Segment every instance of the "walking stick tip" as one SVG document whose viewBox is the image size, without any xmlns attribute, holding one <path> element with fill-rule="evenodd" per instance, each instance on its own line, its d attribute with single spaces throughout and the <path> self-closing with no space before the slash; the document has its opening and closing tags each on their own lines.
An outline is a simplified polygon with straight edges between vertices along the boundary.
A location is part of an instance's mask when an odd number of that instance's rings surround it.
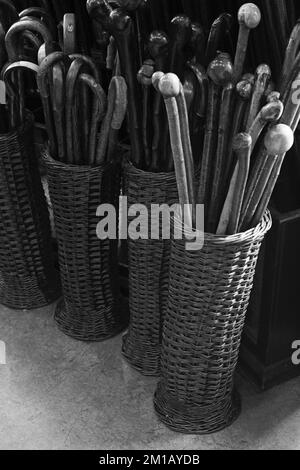
<svg viewBox="0 0 300 470">
<path fill-rule="evenodd" d="M 170 33 L 173 38 L 176 38 L 176 43 L 184 45 L 186 45 L 189 41 L 192 35 L 192 24 L 191 20 L 188 16 L 184 15 L 178 15 L 173 18 L 170 25 Z"/>
<path fill-rule="evenodd" d="M 159 91 L 159 89 L 158 85 L 162 77 L 164 77 L 165 74 L 163 72 L 159 71 L 157 72 L 155 72 L 152 76 L 152 84 L 156 90 L 157 91 Z"/>
<path fill-rule="evenodd" d="M 172 73 L 169 73 L 162 76 L 158 84 L 159 90 L 165 99 L 177 97 L 180 93 L 181 89 L 181 83 L 177 75 Z"/>
<path fill-rule="evenodd" d="M 154 72 L 154 61 L 150 59 L 149 59 L 144 62 L 144 63 L 139 71 L 137 75 L 137 79 L 140 84 L 146 86 L 151 86 L 152 82 L 152 76 Z"/>
<path fill-rule="evenodd" d="M 280 92 L 274 91 L 270 93 L 269 94 L 267 97 L 267 103 L 270 103 L 279 101 L 281 96 Z"/>
<path fill-rule="evenodd" d="M 229 54 L 225 53 L 219 53 L 218 55 L 209 65 L 207 73 L 210 79 L 218 86 L 225 86 L 232 81 L 233 75 L 233 65 Z"/>
<path fill-rule="evenodd" d="M 117 0 L 117 3 L 124 9 L 129 11 L 133 11 L 136 10 L 145 3 L 145 0 Z"/>
<path fill-rule="evenodd" d="M 255 74 L 256 78 L 257 77 L 265 75 L 270 78 L 271 78 L 272 72 L 270 66 L 266 64 L 260 64 L 257 68 Z"/>
<path fill-rule="evenodd" d="M 251 73 L 246 73 L 242 76 L 242 80 L 246 80 L 252 84 L 253 86 L 255 82 L 255 75 Z"/>
<path fill-rule="evenodd" d="M 282 102 L 278 100 L 276 101 L 272 101 L 262 108 L 261 112 L 261 116 L 263 120 L 267 122 L 278 121 L 282 115 L 284 110 L 284 106 Z"/>
<path fill-rule="evenodd" d="M 153 59 L 155 59 L 160 56 L 168 53 L 169 40 L 167 35 L 164 32 L 156 30 L 151 33 L 149 37 L 148 44 L 148 49 L 149 53 Z"/>
<path fill-rule="evenodd" d="M 236 90 L 239 96 L 244 100 L 249 100 L 252 94 L 253 86 L 253 84 L 247 80 L 242 80 L 236 84 Z"/>
<path fill-rule="evenodd" d="M 243 149 L 247 149 L 251 148 L 252 144 L 252 139 L 249 133 L 240 133 L 236 135 L 233 141 L 233 150 L 238 152 L 239 151 Z"/>
<path fill-rule="evenodd" d="M 247 3 L 243 5 L 242 5 L 238 13 L 238 20 L 240 24 L 244 24 L 248 29 L 255 29 L 260 24 L 261 20 L 261 12 L 257 5 L 253 3 Z"/>
<path fill-rule="evenodd" d="M 270 128 L 264 139 L 264 143 L 267 150 L 268 154 L 273 155 L 279 155 L 284 154 L 289 151 L 292 147 L 294 143 L 294 134 L 292 130 L 288 125 L 282 124 L 277 124 Z"/>
</svg>

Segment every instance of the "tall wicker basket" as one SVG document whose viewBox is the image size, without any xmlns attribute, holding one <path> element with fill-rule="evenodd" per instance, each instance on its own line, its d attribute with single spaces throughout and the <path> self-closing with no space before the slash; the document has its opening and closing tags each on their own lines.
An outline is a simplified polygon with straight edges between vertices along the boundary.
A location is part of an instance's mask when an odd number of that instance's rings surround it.
<svg viewBox="0 0 300 470">
<path fill-rule="evenodd" d="M 170 240 L 152 240 L 129 240 L 129 291 L 130 323 L 128 333 L 124 336 L 123 347 L 123 355 L 133 367 L 146 376 L 158 376 L 160 372 L 160 360 L 163 319 L 167 302 L 169 274 L 169 265 L 171 245 Z M 151 173 L 136 169 L 132 164 L 126 164 L 124 172 L 124 192 L 128 199 L 128 205 L 141 204 L 150 209 L 152 204 L 166 204 L 171 205 L 178 202 L 178 194 L 175 175 L 166 173 L 158 174 Z"/>
<path fill-rule="evenodd" d="M 97 209 L 102 204 L 113 204 L 117 214 L 120 186 L 120 171 L 118 166 L 111 164 L 101 167 L 67 165 L 53 160 L 49 155 L 45 155 L 45 159 L 48 175 L 50 197 L 53 208 L 55 226 L 59 250 L 59 261 L 61 273 L 64 299 L 58 306 L 55 317 L 58 326 L 64 333 L 76 339 L 84 341 L 101 341 L 112 337 L 124 330 L 128 323 L 128 309 L 124 308 L 121 302 L 119 291 L 118 266 L 118 240 L 99 240 L 96 233 L 97 225 L 100 220 L 97 216 Z"/>
<path fill-rule="evenodd" d="M 35 154 L 33 136 L 33 116 L 28 112 L 25 122 L 20 128 L 5 135 L 0 135 L 0 303 L 17 310 L 28 310 L 42 307 L 55 301 L 60 295 L 60 284 L 58 272 L 54 269 L 54 257 L 52 252 L 49 216 L 38 167 L 38 161 Z"/>
<path fill-rule="evenodd" d="M 258 227 L 243 234 L 222 238 L 207 234 L 203 249 L 198 251 L 187 251 L 185 241 L 173 240 L 170 271 L 170 287 L 167 314 L 164 324 L 162 352 L 162 377 L 155 395 L 155 409 L 160 419 L 173 430 L 184 433 L 205 434 L 216 432 L 228 426 L 238 417 L 240 410 L 240 399 L 234 388 L 234 374 L 238 359 L 241 337 L 260 248 L 265 235 L 271 226 L 271 218 L 269 212 Z M 175 224 L 180 226 L 180 221 L 176 217 Z"/>
</svg>

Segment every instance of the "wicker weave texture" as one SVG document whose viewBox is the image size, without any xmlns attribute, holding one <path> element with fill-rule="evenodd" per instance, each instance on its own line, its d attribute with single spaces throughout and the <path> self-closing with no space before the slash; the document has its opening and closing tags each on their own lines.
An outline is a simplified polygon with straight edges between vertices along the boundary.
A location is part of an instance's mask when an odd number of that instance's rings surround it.
<svg viewBox="0 0 300 470">
<path fill-rule="evenodd" d="M 36 309 L 51 303 L 60 296 L 60 283 L 58 274 L 54 267 L 54 257 L 52 252 L 49 216 L 38 167 L 38 162 L 34 151 L 33 134 L 33 117 L 28 113 L 24 125 L 16 131 L 0 137 L 0 279 L 0 303 L 14 309 Z"/>
<path fill-rule="evenodd" d="M 133 240 L 129 239 L 129 286 L 130 324 L 128 332 L 124 337 L 123 346 L 123 355 L 135 369 L 147 376 L 157 376 L 160 372 L 160 359 L 163 319 L 168 298 L 169 266 L 171 244 L 170 240 Z M 125 194 L 128 198 L 128 206 L 135 204 L 142 204 L 149 210 L 152 204 L 166 204 L 171 205 L 178 202 L 178 194 L 175 175 L 171 174 L 156 174 L 143 172 L 128 164 L 125 168 L 124 180 Z"/>
<path fill-rule="evenodd" d="M 59 304 L 56 313 L 56 320 L 59 327 L 64 333 L 76 339 L 86 341 L 100 341 L 105 340 L 121 332 L 127 325 L 128 321 L 126 311 L 121 308 L 118 277 L 118 240 L 99 240 L 96 233 L 97 225 L 100 220 L 97 216 L 97 210 L 100 204 L 114 204 L 117 213 L 120 185 L 120 172 L 115 165 L 94 168 L 62 164 L 45 155 L 48 174 L 50 196 L 53 207 L 55 225 L 59 250 L 59 261 L 63 287 L 64 300 Z"/>
<path fill-rule="evenodd" d="M 187 251 L 184 240 L 173 240 L 170 271 L 170 284 L 167 314 L 164 324 L 162 352 L 162 377 L 155 396 L 155 408 L 161 420 L 173 430 L 185 433 L 205 434 L 218 431 L 231 424 L 238 416 L 240 409 L 239 397 L 234 390 L 234 374 L 237 363 L 242 332 L 253 283 L 256 265 L 262 241 L 272 222 L 268 213 L 257 228 L 241 235 L 223 238 L 207 235 L 203 249 L 199 251 Z"/>
</svg>

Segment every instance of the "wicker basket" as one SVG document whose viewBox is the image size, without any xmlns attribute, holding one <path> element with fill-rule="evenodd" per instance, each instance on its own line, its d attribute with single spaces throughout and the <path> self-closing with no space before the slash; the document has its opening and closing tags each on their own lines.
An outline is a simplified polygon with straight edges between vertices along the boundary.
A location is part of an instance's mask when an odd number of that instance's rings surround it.
<svg viewBox="0 0 300 470">
<path fill-rule="evenodd" d="M 130 323 L 129 329 L 123 340 L 123 355 L 134 368 L 146 376 L 158 376 L 160 372 L 160 360 L 163 319 L 168 297 L 169 265 L 171 245 L 170 240 L 129 240 L 129 289 Z M 125 168 L 124 181 L 124 191 L 128 199 L 128 205 L 141 204 L 150 209 L 151 204 L 174 204 L 178 202 L 178 195 L 175 174 L 160 174 L 148 173 L 137 169 L 128 163 Z"/>
<path fill-rule="evenodd" d="M 118 204 L 120 185 L 120 172 L 117 165 L 109 165 L 101 167 L 95 167 L 68 165 L 53 160 L 49 155 L 45 155 L 48 176 L 50 196 L 54 213 L 54 219 L 59 251 L 59 259 L 63 288 L 64 299 L 57 307 L 55 318 L 60 330 L 66 334 L 78 340 L 87 341 L 102 341 L 110 338 L 118 334 L 125 329 L 128 324 L 128 309 L 123 308 L 119 292 L 118 265 L 118 240 L 99 240 L 96 233 L 97 225 L 100 220 L 97 216 L 97 208 L 102 204 L 112 204 L 117 208 Z"/>
<path fill-rule="evenodd" d="M 155 395 L 155 408 L 159 417 L 167 426 L 176 431 L 188 434 L 206 434 L 219 431 L 228 426 L 237 418 L 240 412 L 240 399 L 234 388 L 234 374 L 238 359 L 241 337 L 260 248 L 265 235 L 271 226 L 271 218 L 269 212 L 258 227 L 243 234 L 223 238 L 207 234 L 203 249 L 198 251 L 187 251 L 184 240 L 173 240 L 170 271 L 170 288 L 167 313 L 164 325 L 162 353 L 162 377 Z M 175 219 L 175 224 L 180 224 L 179 219 Z"/>
<path fill-rule="evenodd" d="M 49 216 L 38 167 L 38 162 L 34 151 L 33 132 L 33 116 L 28 112 L 24 125 L 17 130 L 4 135 L 0 135 L 0 303 L 10 308 L 18 310 L 29 310 L 42 307 L 55 301 L 60 295 L 60 284 L 58 272 L 54 269 L 54 257 L 52 252 Z"/>
</svg>

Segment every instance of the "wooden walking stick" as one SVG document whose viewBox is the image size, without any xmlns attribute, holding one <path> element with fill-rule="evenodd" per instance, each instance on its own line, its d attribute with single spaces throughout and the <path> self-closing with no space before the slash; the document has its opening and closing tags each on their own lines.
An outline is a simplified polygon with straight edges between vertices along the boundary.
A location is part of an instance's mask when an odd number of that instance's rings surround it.
<svg viewBox="0 0 300 470">
<path fill-rule="evenodd" d="M 220 219 L 216 233 L 219 236 L 225 236 L 227 233 L 229 223 L 233 208 L 234 199 L 236 194 L 236 187 L 239 174 L 239 163 L 237 162 L 235 166 L 233 174 L 230 183 L 229 188 L 220 218 Z"/>
<path fill-rule="evenodd" d="M 227 190 L 228 182 L 232 173 L 234 161 L 234 154 L 232 146 L 233 141 L 236 135 L 244 130 L 243 128 L 243 124 L 247 108 L 251 98 L 252 94 L 253 86 L 252 82 L 247 79 L 242 79 L 236 86 L 236 99 L 235 106 L 232 123 L 230 127 L 227 149 L 226 165 L 224 175 L 224 187 L 225 193 Z"/>
<path fill-rule="evenodd" d="M 166 155 L 160 155 L 164 150 L 162 146 L 161 137 L 163 134 L 163 129 L 165 124 L 163 120 L 164 115 L 163 102 L 162 97 L 159 91 L 157 91 L 154 101 L 153 110 L 153 129 L 152 152 L 152 168 L 155 172 L 159 167 L 159 158 L 165 162 L 166 158 Z M 155 71 L 159 71 L 166 72 L 166 64 L 169 47 L 169 39 L 165 33 L 159 31 L 155 31 L 150 34 L 148 45 L 148 50 L 155 63 Z"/>
<path fill-rule="evenodd" d="M 236 137 L 233 143 L 233 148 L 237 155 L 238 163 L 238 170 L 236 184 L 233 199 L 232 211 L 229 222 L 228 227 L 228 235 L 236 234 L 238 230 L 242 206 L 247 182 L 249 173 L 250 165 L 250 158 L 251 154 L 252 140 L 250 135 L 246 133 L 239 133 Z"/>
<path fill-rule="evenodd" d="M 270 175 L 267 179 L 266 184 L 263 191 L 258 192 L 256 198 L 258 201 L 257 208 L 254 216 L 250 223 L 250 228 L 256 226 L 261 220 L 268 206 L 276 184 L 283 164 L 286 153 L 290 150 L 294 143 L 294 135 L 292 130 L 290 127 L 283 124 L 279 124 L 271 128 L 265 138 L 264 145 L 265 143 L 266 150 L 269 155 L 275 155 L 276 157 L 272 159 Z"/>
<path fill-rule="evenodd" d="M 278 121 L 281 117 L 283 113 L 284 109 L 283 103 L 280 100 L 269 103 L 263 107 L 255 119 L 251 126 L 249 130 L 249 134 L 251 135 L 252 141 L 252 152 L 256 144 L 265 127 L 269 123 Z"/>
<path fill-rule="evenodd" d="M 192 134 L 192 130 L 191 129 L 193 122 L 193 116 L 191 117 L 192 106 L 194 102 L 195 98 L 197 83 L 195 76 L 192 72 L 191 70 L 186 70 L 184 75 L 184 79 L 183 88 L 185 98 L 187 109 L 189 116 L 190 130 L 190 134 Z"/>
<path fill-rule="evenodd" d="M 243 73 L 244 64 L 246 56 L 248 44 L 249 36 L 251 29 L 255 29 L 259 24 L 261 20 L 261 13 L 259 9 L 254 3 L 248 3 L 243 5 L 240 9 L 238 13 L 239 29 L 239 34 L 235 58 L 234 65 L 234 82 L 237 83 L 240 79 Z"/>
<path fill-rule="evenodd" d="M 137 75 L 137 79 L 143 89 L 143 122 L 142 129 L 145 160 L 146 166 L 148 170 L 151 169 L 151 153 L 149 125 L 149 110 L 150 92 L 150 88 L 152 85 L 152 76 L 154 72 L 154 60 L 149 59 L 144 62 L 142 67 L 139 71 Z"/>
<path fill-rule="evenodd" d="M 118 135 L 126 115 L 127 107 L 127 86 L 125 81 L 123 77 L 114 77 L 118 79 L 118 84 L 116 88 L 114 112 L 112 116 L 111 125 L 109 136 L 107 156 L 107 161 L 112 162 L 115 156 L 115 152 L 118 142 Z"/>
<path fill-rule="evenodd" d="M 226 168 L 227 152 L 227 145 L 229 137 L 230 125 L 230 120 L 227 118 L 232 114 L 233 108 L 233 98 L 234 86 L 232 82 L 230 82 L 223 88 L 220 107 L 220 115 L 218 129 L 218 141 L 216 155 L 214 162 L 214 173 L 212 181 L 212 189 L 209 207 L 208 229 L 209 233 L 215 233 L 219 219 L 223 201 L 223 182 L 224 172 Z"/>
<path fill-rule="evenodd" d="M 182 81 L 184 77 L 184 66 L 186 61 L 185 50 L 186 47 L 190 41 L 192 34 L 192 24 L 190 18 L 184 15 L 178 15 L 172 19 L 170 26 L 170 56 L 168 72 L 175 73 Z M 161 139 L 162 139 L 163 159 L 168 161 L 168 170 L 173 169 L 173 159 L 171 155 L 170 159 L 168 153 L 169 147 L 169 131 L 166 125 L 164 126 Z"/>
<path fill-rule="evenodd" d="M 282 117 L 281 122 L 282 123 L 292 127 L 298 113 L 300 105 L 299 100 L 295 99 L 294 99 L 293 95 L 295 91 L 293 88 L 292 89 L 286 103 Z M 295 80 L 295 83 L 300 83 L 300 70 Z"/>
<path fill-rule="evenodd" d="M 227 13 L 223 13 L 214 21 L 211 27 L 210 32 L 207 43 L 206 51 L 205 56 L 205 61 L 206 67 L 214 60 L 217 55 L 223 40 L 224 43 L 226 34 L 228 34 L 232 27 L 233 19 L 232 15 Z"/>
<path fill-rule="evenodd" d="M 89 146 L 90 138 L 90 126 L 91 124 L 89 120 L 90 113 L 89 112 L 89 106 L 90 108 L 88 89 L 82 81 L 80 81 L 79 85 L 81 89 L 80 97 L 82 106 L 80 115 L 81 127 L 83 136 L 82 141 L 82 147 L 84 150 L 84 154 L 89 154 L 90 152 Z M 88 72 L 99 84 L 100 80 L 100 75 L 99 70 L 96 64 L 92 58 L 83 54 L 79 53 L 73 53 L 68 55 L 72 61 L 79 59 L 83 61 L 86 66 Z M 92 113 L 94 117 L 98 107 L 97 100 L 93 99 L 93 108 Z"/>
<path fill-rule="evenodd" d="M 265 64 L 261 64 L 256 70 L 254 88 L 249 111 L 248 118 L 246 126 L 246 130 L 247 132 L 250 128 L 260 109 L 261 105 L 264 95 L 265 91 L 271 77 L 271 71 L 269 66 Z"/>
<path fill-rule="evenodd" d="M 280 82 L 279 89 L 282 93 L 285 90 L 288 84 L 290 74 L 293 68 L 297 56 L 299 52 L 300 44 L 300 20 L 299 18 L 293 30 L 289 40 L 288 45 L 286 50 L 284 63 L 282 69 L 282 73 L 280 78 Z"/>
<path fill-rule="evenodd" d="M 207 107 L 208 90 L 209 84 L 209 80 L 205 70 L 203 66 L 198 63 L 188 62 L 187 64 L 188 68 L 192 71 L 195 76 L 197 80 L 197 88 L 195 96 L 194 107 L 194 112 L 197 117 L 202 120 L 205 118 Z"/>
<path fill-rule="evenodd" d="M 40 65 L 37 75 L 37 82 L 41 97 L 43 106 L 46 125 L 47 131 L 49 137 L 50 151 L 51 155 L 53 158 L 57 157 L 57 144 L 54 121 L 50 99 L 50 92 L 49 73 L 53 69 L 54 65 L 61 62 L 67 70 L 70 64 L 70 60 L 68 56 L 61 52 L 55 52 L 45 57 L 45 58 Z"/>
<path fill-rule="evenodd" d="M 293 133 L 289 126 L 282 124 L 278 124 L 272 127 L 271 127 L 264 140 L 264 145 L 257 157 L 258 163 L 255 168 L 251 173 L 249 180 L 250 186 L 254 188 L 244 205 L 243 212 L 243 216 L 240 221 L 241 230 L 246 230 L 251 227 L 253 219 L 257 211 L 258 206 L 263 196 L 272 173 L 273 167 L 278 155 L 284 155 L 292 147 L 294 140 Z M 284 157 L 281 157 L 282 163 Z M 272 196 L 269 193 L 269 198 Z"/>
<path fill-rule="evenodd" d="M 169 72 L 174 73 L 180 78 L 178 79 L 183 79 L 184 65 L 186 61 L 184 49 L 188 44 L 192 36 L 192 24 L 190 18 L 184 15 L 179 15 L 172 19 L 170 26 L 170 49 L 171 53 L 170 61 Z"/>
<path fill-rule="evenodd" d="M 176 98 L 178 109 L 181 127 L 181 133 L 182 143 L 185 159 L 186 168 L 187 180 L 189 195 L 189 200 L 192 207 L 193 213 L 192 212 L 193 223 L 195 220 L 195 215 L 194 211 L 195 205 L 194 179 L 195 175 L 193 155 L 190 137 L 189 126 L 189 121 L 188 114 L 184 92 L 182 84 L 180 82 L 180 92 Z M 175 81 L 180 79 L 176 75 L 172 74 L 168 74 L 165 76 L 165 80 Z M 176 87 L 173 85 L 174 89 Z"/>
<path fill-rule="evenodd" d="M 188 46 L 191 58 L 191 62 L 194 63 L 198 63 L 203 64 L 204 62 L 205 47 L 206 39 L 204 30 L 202 26 L 198 23 L 192 23 L 191 27 L 192 29 L 192 33 L 190 41 Z"/>
<path fill-rule="evenodd" d="M 217 57 L 210 65 L 207 72 L 210 79 L 207 112 L 207 117 L 204 142 L 203 149 L 198 198 L 197 200 L 198 204 L 208 204 L 209 200 L 209 190 L 212 174 L 212 162 L 215 149 L 217 145 L 218 108 L 219 104 L 219 99 L 222 87 L 230 82 L 232 78 L 232 64 L 228 55 L 221 53 Z"/>
<path fill-rule="evenodd" d="M 178 187 L 179 199 L 183 211 L 187 218 L 186 222 L 188 226 L 192 227 L 193 223 L 192 218 L 192 212 L 190 208 L 189 192 L 186 167 L 185 157 L 182 143 L 181 132 L 181 125 L 176 97 L 178 97 L 180 93 L 180 82 L 177 76 L 177 81 L 173 75 L 168 74 L 168 76 L 162 76 L 158 84 L 159 89 L 164 98 L 167 111 L 170 130 L 170 136 Z M 154 79 L 157 79 L 157 75 Z"/>
<path fill-rule="evenodd" d="M 54 125 L 56 130 L 57 148 L 57 157 L 61 162 L 65 162 L 66 145 L 65 138 L 64 126 L 65 122 L 65 105 L 64 107 L 65 99 L 65 69 L 58 63 L 53 66 L 52 77 L 52 89 L 53 115 Z"/>
<path fill-rule="evenodd" d="M 107 100 L 108 104 L 107 112 L 102 124 L 100 133 L 98 141 L 96 156 L 96 164 L 99 165 L 103 164 L 106 160 L 109 144 L 109 139 L 111 136 L 111 129 L 118 127 L 112 125 L 113 121 L 116 114 L 116 108 L 120 114 L 124 114 L 126 110 L 127 104 L 127 88 L 126 83 L 123 77 L 117 77 L 113 77 L 110 83 Z"/>
<path fill-rule="evenodd" d="M 79 77 L 79 81 L 86 86 L 91 90 L 94 96 L 94 101 L 91 120 L 90 125 L 89 140 L 88 144 L 88 159 L 87 163 L 94 166 L 96 157 L 97 138 L 98 126 L 100 122 L 103 118 L 105 114 L 107 103 L 106 95 L 100 83 L 96 81 L 94 77 L 88 74 L 83 73 Z"/>
<path fill-rule="evenodd" d="M 240 221 L 240 227 L 245 227 L 251 218 L 250 212 L 255 210 L 250 208 L 252 202 L 255 194 L 258 192 L 257 188 L 259 185 L 260 176 L 264 167 L 264 164 L 268 154 L 262 148 L 254 161 L 251 171 L 245 194 Z M 258 140 L 264 129 L 268 124 L 279 120 L 283 111 L 283 105 L 279 100 L 268 104 L 261 110 L 249 131 L 252 138 L 252 152 Z"/>
</svg>

